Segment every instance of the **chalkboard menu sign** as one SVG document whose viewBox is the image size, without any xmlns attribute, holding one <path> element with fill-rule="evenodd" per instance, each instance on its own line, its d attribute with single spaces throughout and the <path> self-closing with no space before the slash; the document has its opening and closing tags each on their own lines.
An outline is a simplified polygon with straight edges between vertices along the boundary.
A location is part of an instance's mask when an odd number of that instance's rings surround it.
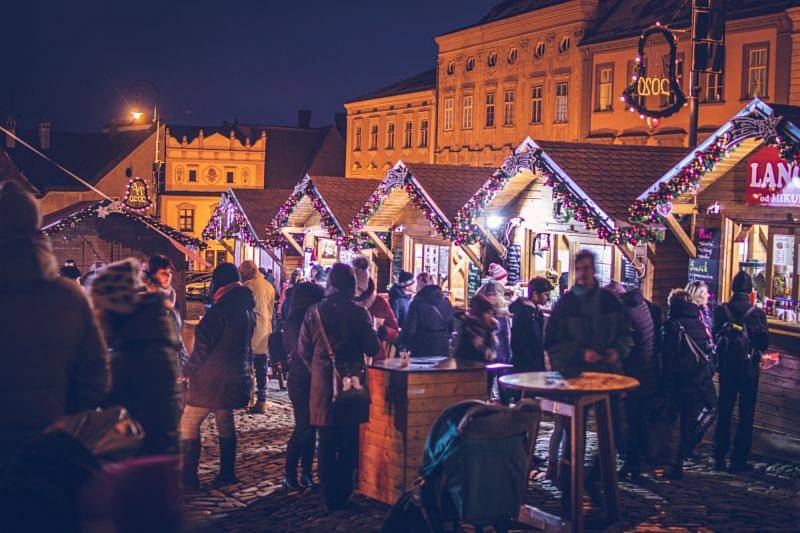
<svg viewBox="0 0 800 533">
<path fill-rule="evenodd" d="M 481 284 L 481 274 L 479 270 L 473 262 L 469 260 L 468 275 L 468 299 L 471 299 L 479 289 Z"/>
<path fill-rule="evenodd" d="M 719 290 L 719 277 L 721 233 L 719 229 L 713 228 L 698 228 L 696 237 L 697 255 L 696 259 L 690 259 L 688 270 L 688 282 L 700 281 L 705 283 L 708 287 L 710 300 L 714 301 Z"/>
<path fill-rule="evenodd" d="M 637 270 L 633 266 L 624 256 L 621 262 L 621 267 L 620 284 L 627 290 L 629 290 L 640 287 L 640 279 L 637 274 Z"/>
<path fill-rule="evenodd" d="M 396 280 L 398 275 L 403 269 L 403 250 L 399 248 L 393 249 L 392 264 L 392 276 L 393 280 Z"/>
<path fill-rule="evenodd" d="M 508 283 L 515 283 L 519 281 L 521 268 L 520 262 L 521 256 L 521 246 L 516 244 L 512 244 L 507 247 L 506 268 L 508 272 Z"/>
</svg>

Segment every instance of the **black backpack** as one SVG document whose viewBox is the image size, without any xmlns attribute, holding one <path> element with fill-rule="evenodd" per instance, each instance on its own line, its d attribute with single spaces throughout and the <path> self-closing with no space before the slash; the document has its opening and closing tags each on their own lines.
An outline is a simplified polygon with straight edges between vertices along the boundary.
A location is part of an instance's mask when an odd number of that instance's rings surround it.
<svg viewBox="0 0 800 533">
<path fill-rule="evenodd" d="M 752 306 L 746 311 L 742 318 L 737 320 L 733 315 L 727 304 L 721 306 L 726 316 L 726 321 L 716 336 L 717 352 L 720 367 L 723 368 L 734 366 L 739 366 L 752 360 L 753 356 L 753 348 L 748 328 L 745 320 L 755 311 L 756 307 Z"/>
</svg>

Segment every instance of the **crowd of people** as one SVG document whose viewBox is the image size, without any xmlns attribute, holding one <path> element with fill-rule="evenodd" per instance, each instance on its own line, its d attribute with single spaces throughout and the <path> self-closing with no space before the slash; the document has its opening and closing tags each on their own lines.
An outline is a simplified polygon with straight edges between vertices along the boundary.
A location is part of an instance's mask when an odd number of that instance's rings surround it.
<svg viewBox="0 0 800 533">
<path fill-rule="evenodd" d="M 547 310 L 555 286 L 544 276 L 530 280 L 524 297 L 507 287 L 508 271 L 492 263 L 488 278 L 463 310 L 454 310 L 447 296 L 431 274 L 400 272 L 385 298 L 377 289 L 369 259 L 362 256 L 326 269 L 316 264 L 307 278 L 298 268 L 279 289 L 253 261 L 219 264 L 212 272 L 209 307 L 197 326 L 191 353 L 184 346 L 171 278 L 176 268 L 166 256 L 155 255 L 142 265 L 135 258 L 97 266 L 83 278 L 73 261 L 59 269 L 41 227 L 41 214 L 34 198 L 12 182 L 0 184 L 0 341 L 9 357 L 1 381 L 0 464 L 10 464 L 52 423 L 66 415 L 100 407 L 123 406 L 145 431 L 140 456 L 181 456 L 183 490 L 199 489 L 200 427 L 209 414 L 214 413 L 221 461 L 213 485 L 236 483 L 237 440 L 233 410 L 248 407 L 252 413 L 266 413 L 268 360 L 285 361 L 295 426 L 287 446 L 283 484 L 290 489 L 314 487 L 313 456 L 318 451 L 318 475 L 328 509 L 343 508 L 352 492 L 358 454 L 358 427 L 368 419 L 368 402 L 363 398 L 367 358 L 390 358 L 396 350 L 409 350 L 412 357 L 451 356 L 475 361 L 508 363 L 512 372 L 554 370 L 569 378 L 585 371 L 621 373 L 637 378 L 641 386 L 614 406 L 625 461 L 622 474 L 635 481 L 640 476 L 642 458 L 667 437 L 655 420 L 672 420 L 678 443 L 668 465 L 668 476 L 681 477 L 683 462 L 715 421 L 714 452 L 717 467 L 738 471 L 748 468 L 760 356 L 769 343 L 765 314 L 749 300 L 754 282 L 742 271 L 732 280 L 733 298 L 709 312 L 707 287 L 697 282 L 671 292 L 666 317 L 635 288 L 627 290 L 616 282 L 600 288 L 593 254 L 583 250 L 574 259 L 574 284 L 568 290 L 559 282 L 560 298 Z M 556 478 L 570 440 L 568 426 L 557 416 L 547 461 L 547 477 Z M 498 385 L 494 374 L 487 386 L 487 399 L 508 403 L 519 399 Z M 738 398 L 740 420 L 731 451 L 730 422 Z M 719 396 L 711 380 L 719 374 Z"/>
</svg>

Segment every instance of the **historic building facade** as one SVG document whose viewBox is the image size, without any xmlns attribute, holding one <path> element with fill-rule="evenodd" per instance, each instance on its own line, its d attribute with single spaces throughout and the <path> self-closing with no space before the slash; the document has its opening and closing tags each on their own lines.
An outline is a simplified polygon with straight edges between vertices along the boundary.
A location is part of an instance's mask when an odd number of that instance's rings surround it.
<svg viewBox="0 0 800 533">
<path fill-rule="evenodd" d="M 373 92 L 346 105 L 349 130 L 347 153 L 349 175 L 375 161 L 405 159 L 412 155 L 384 151 L 383 146 L 391 144 L 385 114 L 395 111 L 386 102 L 386 91 L 397 102 L 435 97 L 430 112 L 437 125 L 431 160 L 437 163 L 461 163 L 494 166 L 526 135 L 538 140 L 588 141 L 621 144 L 686 145 L 689 120 L 688 106 L 660 121 L 645 121 L 619 100 L 633 73 L 639 35 L 643 29 L 658 21 L 670 25 L 679 40 L 675 71 L 684 92 L 688 93 L 691 44 L 689 29 L 691 2 L 638 0 L 509 0 L 499 3 L 475 25 L 435 37 L 439 49 L 434 83 L 424 91 L 404 82 Z M 755 96 L 773 104 L 800 103 L 800 6 L 797 0 L 741 0 L 729 3 L 726 18 L 726 57 L 724 75 L 703 74 L 700 78 L 700 136 L 701 140 Z M 667 45 L 663 39 L 652 37 L 645 48 L 647 75 L 660 78 L 666 70 Z M 649 108 L 659 108 L 670 103 L 670 95 L 646 97 Z"/>
</svg>

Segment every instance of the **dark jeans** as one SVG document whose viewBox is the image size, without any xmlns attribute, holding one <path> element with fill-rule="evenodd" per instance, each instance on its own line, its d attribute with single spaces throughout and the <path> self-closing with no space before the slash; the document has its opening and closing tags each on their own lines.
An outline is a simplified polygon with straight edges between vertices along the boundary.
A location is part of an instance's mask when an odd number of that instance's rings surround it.
<svg viewBox="0 0 800 533">
<path fill-rule="evenodd" d="M 295 425 L 287 445 L 285 464 L 285 474 L 287 479 L 296 479 L 298 462 L 302 464 L 302 471 L 304 476 L 311 477 L 314 453 L 316 446 L 316 427 L 310 425 L 309 394 L 308 389 L 298 390 L 290 384 L 289 389 L 289 396 L 292 403 Z"/>
<path fill-rule="evenodd" d="M 730 440 L 731 420 L 735 404 L 738 396 L 739 404 L 738 412 L 739 420 L 731 454 L 731 464 L 744 464 L 749 458 L 752 442 L 754 418 L 759 376 L 758 367 L 720 373 L 719 380 L 719 414 L 714 439 L 714 456 L 719 461 L 724 460 L 731 446 Z"/>
<path fill-rule="evenodd" d="M 636 470 L 640 468 L 640 459 L 641 455 L 646 449 L 649 435 L 648 434 L 647 414 L 652 407 L 652 397 L 649 395 L 631 393 L 623 400 L 627 425 L 624 443 L 621 447 L 624 449 L 625 461 L 628 466 Z"/>
<path fill-rule="evenodd" d="M 349 498 L 353 490 L 354 482 L 354 474 L 357 467 L 359 439 L 359 425 L 339 426 L 319 427 L 319 475 L 327 505 L 340 505 L 345 503 Z"/>
<path fill-rule="evenodd" d="M 257 401 L 266 401 L 267 397 L 268 357 L 266 354 L 255 354 L 253 357 L 254 370 L 256 379 L 257 395 L 256 397 Z"/>
</svg>

